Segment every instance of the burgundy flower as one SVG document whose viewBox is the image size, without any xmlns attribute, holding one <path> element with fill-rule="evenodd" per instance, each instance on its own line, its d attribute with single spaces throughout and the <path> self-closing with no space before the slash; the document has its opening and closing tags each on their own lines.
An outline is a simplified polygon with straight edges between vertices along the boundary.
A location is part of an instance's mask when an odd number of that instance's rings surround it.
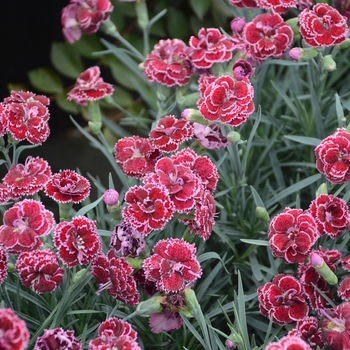
<svg viewBox="0 0 350 350">
<path fill-rule="evenodd" d="M 313 0 L 298 0 L 298 9 L 302 11 L 302 10 L 306 9 L 310 9 L 313 5 Z"/>
<path fill-rule="evenodd" d="M 41 202 L 29 199 L 25 199 L 24 201 L 18 202 L 4 213 L 3 220 L 3 225 L 0 226 L 0 244 L 4 245 L 9 254 L 19 254 L 22 252 L 35 250 L 42 245 L 39 237 L 49 234 L 54 225 L 54 220 L 53 213 L 45 209 L 44 205 Z"/>
<path fill-rule="evenodd" d="M 9 191 L 9 194 L 12 199 L 17 199 L 23 196 L 32 195 L 42 190 L 48 181 L 51 175 L 51 169 L 47 161 L 43 159 L 38 157 L 34 158 L 30 156 L 26 158 L 25 164 L 19 164 L 13 165 L 3 179 L 3 182 L 6 186 Z"/>
<path fill-rule="evenodd" d="M 84 200 L 89 196 L 90 192 L 90 182 L 84 177 L 76 172 L 72 170 L 60 170 L 59 173 L 53 174 L 47 183 L 45 190 L 45 194 L 53 199 L 59 203 L 67 203 L 71 202 L 75 203 L 79 203 Z"/>
<path fill-rule="evenodd" d="M 258 6 L 256 2 L 256 0 L 229 0 L 229 2 L 230 4 L 239 8 L 257 8 Z"/>
<path fill-rule="evenodd" d="M 18 141 L 27 140 L 33 144 L 40 144 L 46 140 L 50 133 L 48 122 L 50 115 L 47 107 L 51 101 L 46 96 L 40 95 L 36 95 L 30 92 L 16 91 L 12 91 L 10 96 L 4 99 L 4 103 L 0 109 L 0 118 L 3 125 L 12 135 L 14 139 Z"/>
<path fill-rule="evenodd" d="M 249 116 L 256 109 L 253 102 L 254 90 L 248 79 L 245 79 L 241 81 L 235 81 L 231 76 L 223 75 L 214 80 L 205 90 L 202 99 L 198 100 L 197 104 L 200 112 L 205 119 L 211 121 L 216 121 L 218 120 L 231 126 L 238 126 L 245 122 Z"/>
<path fill-rule="evenodd" d="M 316 167 L 318 171 L 325 175 L 326 179 L 332 183 L 337 184 L 341 184 L 350 180 L 350 133 L 345 130 L 345 128 L 339 128 L 335 133 L 322 140 L 315 150 L 316 160 Z"/>
<path fill-rule="evenodd" d="M 149 318 L 149 323 L 152 332 L 158 334 L 163 332 L 164 331 L 169 332 L 167 331 L 178 330 L 181 326 L 183 322 L 183 321 L 179 313 L 177 312 L 173 312 L 166 310 L 162 310 L 164 311 L 160 314 L 151 314 Z"/>
<path fill-rule="evenodd" d="M 350 298 L 350 275 L 347 275 L 340 283 L 340 284 L 337 291 L 338 296 L 342 299 L 348 301 Z"/>
<path fill-rule="evenodd" d="M 198 33 L 198 38 L 194 36 L 190 37 L 189 43 L 193 50 L 191 54 L 191 59 L 193 64 L 196 68 L 203 69 L 207 69 L 211 67 L 214 63 L 219 62 L 223 62 L 228 61 L 232 59 L 232 53 L 234 46 L 232 42 L 223 34 L 216 28 L 201 28 Z"/>
<path fill-rule="evenodd" d="M 341 264 L 343 269 L 349 272 L 350 272 L 350 256 L 344 256 L 346 257 L 341 258 Z"/>
<path fill-rule="evenodd" d="M 149 138 L 154 147 L 160 151 L 165 153 L 177 151 L 180 144 L 189 139 L 193 137 L 193 129 L 191 123 L 183 119 L 177 119 L 174 115 L 169 115 L 160 119 L 157 123 L 156 127 L 151 130 L 149 134 Z"/>
<path fill-rule="evenodd" d="M 236 80 L 240 81 L 245 79 L 245 78 L 249 79 L 254 74 L 255 70 L 250 63 L 246 60 L 242 59 L 238 59 L 234 64 L 232 68 L 233 75 Z"/>
<path fill-rule="evenodd" d="M 4 246 L 0 245 L 0 285 L 3 283 L 7 276 L 8 264 L 8 254 Z"/>
<path fill-rule="evenodd" d="M 26 323 L 18 317 L 12 309 L 4 308 L 0 308 L 0 335 L 1 333 L 0 342 L 0 349 L 25 350 L 27 346 L 29 339 L 30 335 L 27 329 Z"/>
<path fill-rule="evenodd" d="M 67 99 L 76 101 L 79 105 L 87 105 L 87 101 L 94 101 L 99 100 L 105 97 L 113 94 L 114 90 L 113 86 L 111 84 L 104 82 L 100 75 L 100 68 L 97 66 L 93 66 L 81 73 L 77 79 L 75 84 L 72 90 L 68 94 Z"/>
<path fill-rule="evenodd" d="M 272 319 L 272 321 L 281 325 L 290 324 L 304 319 L 308 315 L 309 308 L 305 299 L 304 291 L 301 282 L 291 275 L 283 274 L 279 274 L 274 277 L 272 281 L 265 284 L 257 289 L 260 308 L 260 312 L 265 316 Z"/>
<path fill-rule="evenodd" d="M 288 335 L 283 337 L 277 342 L 270 343 L 265 349 L 266 350 L 312 350 L 312 349 L 309 344 L 299 337 L 300 336 L 294 335 Z"/>
<path fill-rule="evenodd" d="M 293 31 L 291 27 L 283 21 L 282 17 L 278 13 L 274 12 L 272 14 L 266 13 L 258 15 L 253 21 L 246 24 L 243 31 L 243 37 L 248 46 L 247 49 L 251 57 L 261 63 L 270 57 L 280 59 L 287 50 L 291 44 L 293 39 Z"/>
<path fill-rule="evenodd" d="M 144 268 L 141 268 L 140 269 L 136 271 L 133 275 L 134 278 L 137 283 L 145 292 L 148 296 L 153 296 L 158 291 L 157 289 L 156 282 L 150 281 L 145 278 Z"/>
<path fill-rule="evenodd" d="M 312 215 L 315 219 L 317 224 L 317 228 L 319 235 L 327 234 L 333 239 L 339 237 L 342 232 L 346 229 L 348 221 L 349 211 L 347 204 L 344 200 L 332 195 L 322 194 L 311 202 L 309 209 Z"/>
<path fill-rule="evenodd" d="M 347 0 L 335 0 L 334 3 L 334 5 L 335 9 L 339 11 L 339 13 L 347 18 L 347 20 L 350 20 L 350 2 Z"/>
<path fill-rule="evenodd" d="M 71 268 L 79 264 L 82 265 L 87 264 L 93 260 L 101 251 L 102 247 L 102 242 L 100 237 L 97 232 L 96 222 L 83 216 L 76 216 L 71 222 L 65 221 L 58 223 L 55 229 L 54 240 L 54 244 L 58 251 L 58 255 L 65 265 Z"/>
<path fill-rule="evenodd" d="M 270 0 L 256 0 L 257 6 L 263 9 L 270 10 L 272 10 L 280 14 L 282 14 L 286 13 L 289 9 L 290 8 L 296 8 L 297 6 L 297 0 L 280 0 L 276 1 Z"/>
<path fill-rule="evenodd" d="M 100 254 L 93 260 L 91 267 L 92 273 L 100 287 L 97 294 L 104 290 L 113 297 L 125 303 L 132 305 L 138 304 L 139 300 L 139 294 L 136 287 L 136 283 L 133 277 L 131 276 L 133 269 L 125 259 L 116 255 L 115 251 L 112 249 L 108 251 L 107 256 Z"/>
<path fill-rule="evenodd" d="M 7 132 L 6 127 L 2 120 L 2 117 L 1 116 L 5 109 L 4 104 L 2 103 L 0 103 L 0 137 L 4 136 L 6 133 Z"/>
<path fill-rule="evenodd" d="M 114 349 L 137 350 L 142 350 L 139 346 L 136 341 L 137 336 L 137 332 L 132 329 L 131 325 L 127 322 L 114 317 L 106 320 L 99 326 L 97 338 L 90 341 L 88 350 L 103 350 Z"/>
<path fill-rule="evenodd" d="M 6 203 L 11 199 L 11 195 L 9 187 L 8 188 L 6 184 L 0 183 L 0 204 L 2 204 Z"/>
<path fill-rule="evenodd" d="M 287 264 L 296 263 L 303 263 L 305 259 L 309 254 L 318 237 L 316 221 L 308 212 L 298 209 L 285 208 L 283 212 L 273 218 L 269 227 L 268 234 L 269 244 L 274 257 L 282 258 Z"/>
<path fill-rule="evenodd" d="M 131 177 L 140 178 L 144 177 L 148 173 L 153 172 L 156 161 L 161 157 L 161 152 L 153 146 L 150 139 L 144 138 L 137 136 L 130 137 L 125 137 L 119 140 L 118 141 L 115 146 L 115 158 L 117 163 L 125 174 Z"/>
<path fill-rule="evenodd" d="M 150 80 L 169 87 L 177 85 L 179 86 L 183 86 L 187 84 L 193 74 L 193 69 L 189 55 L 191 50 L 181 39 L 169 39 L 165 40 L 160 40 L 158 44 L 155 45 L 153 51 L 149 54 L 147 56 L 143 66 L 146 77 Z"/>
<path fill-rule="evenodd" d="M 314 47 L 338 45 L 345 41 L 348 33 L 347 19 L 339 13 L 336 9 L 325 3 L 319 3 L 314 6 L 312 10 L 308 9 L 304 9 L 298 16 L 300 26 L 299 29 L 302 37 L 307 45 Z"/>
<path fill-rule="evenodd" d="M 59 267 L 59 262 L 57 257 L 51 250 L 35 250 L 37 251 L 25 252 L 20 254 L 16 262 L 15 267 L 22 284 L 40 294 L 47 292 L 53 292 L 63 280 L 64 276 L 64 269 Z"/>
<path fill-rule="evenodd" d="M 125 203 L 127 204 L 122 213 L 125 221 L 131 224 L 135 229 L 144 234 L 147 235 L 153 230 L 161 230 L 172 217 L 174 210 L 174 206 L 170 198 L 167 190 L 161 185 L 146 184 L 145 186 L 133 186 L 125 193 Z"/>
<path fill-rule="evenodd" d="M 204 147 L 208 149 L 219 149 L 224 148 L 230 145 L 230 143 L 227 138 L 227 137 L 222 134 L 221 130 L 219 125 L 215 124 L 205 125 L 194 122 L 193 125 L 193 131 L 195 139 Z"/>
<path fill-rule="evenodd" d="M 60 349 L 73 350 L 82 350 L 82 342 L 74 337 L 74 330 L 69 330 L 65 331 L 61 328 L 56 328 L 54 329 L 45 329 L 43 335 L 37 338 L 36 342 L 34 346 L 33 350 L 56 350 Z"/>
<path fill-rule="evenodd" d="M 193 283 L 201 276 L 202 272 L 200 265 L 196 257 L 196 249 L 194 244 L 190 244 L 182 239 L 169 238 L 167 239 L 158 241 L 153 250 L 154 254 L 145 260 L 143 266 L 146 279 L 157 283 L 157 287 L 160 291 L 164 291 L 168 293 L 183 291 L 188 283 Z"/>
</svg>

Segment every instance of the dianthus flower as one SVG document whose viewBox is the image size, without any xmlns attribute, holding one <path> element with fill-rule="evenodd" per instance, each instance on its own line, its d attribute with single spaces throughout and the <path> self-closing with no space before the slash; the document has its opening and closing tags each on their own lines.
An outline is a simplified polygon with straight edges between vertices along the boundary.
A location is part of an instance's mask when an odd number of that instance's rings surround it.
<svg viewBox="0 0 350 350">
<path fill-rule="evenodd" d="M 337 292 L 338 295 L 341 299 L 349 301 L 350 299 L 350 275 L 347 275 L 340 283 Z"/>
<path fill-rule="evenodd" d="M 132 329 L 131 325 L 127 322 L 114 317 L 108 319 L 100 324 L 98 331 L 97 337 L 90 341 L 88 349 L 89 350 L 125 349 L 130 350 L 141 350 L 141 349 L 136 341 L 137 335 L 136 331 Z"/>
<path fill-rule="evenodd" d="M 198 33 L 198 38 L 194 36 L 190 37 L 189 43 L 193 50 L 191 54 L 191 60 L 193 64 L 196 68 L 202 69 L 206 69 L 211 68 L 214 63 L 219 62 L 223 62 L 228 61 L 232 59 L 232 53 L 234 46 L 232 42 L 223 34 L 216 28 L 201 28 Z"/>
<path fill-rule="evenodd" d="M 316 160 L 316 169 L 325 176 L 328 181 L 335 184 L 342 184 L 350 180 L 350 133 L 345 130 L 345 128 L 339 128 L 335 133 L 322 140 L 315 150 Z"/>
<path fill-rule="evenodd" d="M 251 63 L 246 60 L 242 59 L 238 59 L 234 64 L 232 68 L 233 76 L 236 80 L 240 81 L 245 79 L 245 78 L 249 79 L 254 74 L 255 70 L 256 69 L 252 67 Z"/>
<path fill-rule="evenodd" d="M 82 342 L 76 338 L 75 338 L 73 330 L 69 330 L 65 331 L 61 328 L 56 328 L 54 329 L 45 329 L 43 335 L 37 338 L 36 342 L 34 346 L 33 350 L 56 350 L 60 349 L 71 350 L 82 350 Z"/>
<path fill-rule="evenodd" d="M 271 57 L 278 59 L 280 59 L 290 46 L 293 40 L 293 30 L 282 18 L 278 13 L 274 12 L 270 14 L 268 13 L 261 14 L 254 18 L 253 21 L 246 24 L 243 31 L 243 37 L 246 43 L 249 56 L 258 61 L 262 62 Z"/>
<path fill-rule="evenodd" d="M 309 209 L 313 217 L 315 218 L 317 225 L 318 234 L 321 235 L 327 234 L 333 239 L 339 237 L 342 232 L 346 229 L 348 223 L 349 209 L 346 203 L 343 199 L 336 197 L 332 195 L 324 194 L 320 194 L 316 199 L 311 202 Z"/>
<path fill-rule="evenodd" d="M 149 54 L 147 56 L 143 66 L 146 77 L 150 80 L 169 87 L 177 85 L 179 86 L 183 86 L 187 84 L 193 74 L 193 69 L 189 55 L 191 50 L 181 39 L 168 39 L 166 40 L 160 40 L 154 47 L 153 51 Z"/>
<path fill-rule="evenodd" d="M 312 349 L 309 344 L 299 337 L 300 336 L 294 335 L 296 336 L 290 335 L 286 335 L 277 342 L 270 343 L 265 349 L 266 350 L 312 350 Z"/>
<path fill-rule="evenodd" d="M 21 253 L 16 261 L 15 268 L 22 284 L 40 294 L 47 292 L 53 292 L 63 280 L 64 276 L 64 269 L 59 267 L 59 262 L 55 253 L 49 250 L 38 250 L 34 251 Z"/>
<path fill-rule="evenodd" d="M 311 0 L 298 0 L 298 9 L 301 11 L 305 9 L 310 9 L 313 5 L 313 1 Z"/>
<path fill-rule="evenodd" d="M 2 183 L 0 183 L 0 204 L 3 204 L 8 202 L 11 198 L 10 190 L 8 186 Z"/>
<path fill-rule="evenodd" d="M 89 195 L 91 186 L 89 181 L 84 177 L 76 172 L 72 170 L 60 170 L 59 173 L 53 174 L 47 183 L 45 190 L 45 194 L 59 203 L 67 203 L 71 202 L 75 203 L 79 203 L 86 199 Z"/>
<path fill-rule="evenodd" d="M 350 4 L 348 0 L 335 0 L 334 3 L 334 5 L 335 9 L 339 11 L 339 13 L 347 18 L 347 20 L 350 20 Z"/>
<path fill-rule="evenodd" d="M 153 296 L 158 291 L 157 289 L 156 282 L 147 280 L 145 277 L 144 270 L 143 268 L 138 269 L 133 275 L 134 278 L 137 283 L 145 292 L 148 296 Z"/>
<path fill-rule="evenodd" d="M 46 140 L 50 133 L 48 122 L 50 115 L 47 107 L 51 101 L 46 96 L 40 95 L 36 95 L 32 92 L 12 91 L 10 96 L 4 99 L 4 103 L 0 109 L 0 118 L 2 123 L 6 130 L 10 132 L 15 140 L 19 141 L 26 140 L 33 144 L 40 144 Z"/>
<path fill-rule="evenodd" d="M 115 145 L 115 158 L 117 163 L 125 174 L 131 177 L 140 178 L 144 177 L 148 173 L 153 172 L 156 161 L 161 157 L 161 152 L 153 146 L 150 139 L 144 138 L 137 136 L 132 136 L 130 137 L 125 137 L 119 140 Z"/>
<path fill-rule="evenodd" d="M 341 257 L 341 262 L 342 268 L 346 271 L 350 272 L 350 256 L 346 256 L 342 258 Z"/>
<path fill-rule="evenodd" d="M 205 125 L 194 122 L 193 125 L 193 130 L 194 138 L 204 147 L 208 149 L 219 149 L 224 148 L 230 145 L 230 143 L 227 138 L 227 137 L 222 134 L 221 130 L 219 125 L 215 124 Z"/>
<path fill-rule="evenodd" d="M 42 203 L 38 201 L 29 199 L 25 199 L 25 200 L 18 202 L 4 213 L 3 220 L 3 225 L 0 226 L 0 244 L 3 244 L 7 250 L 9 254 L 14 254 L 18 255 L 22 252 L 35 250 L 42 245 L 39 237 L 49 234 L 54 225 L 54 218 L 53 213 L 46 209 Z"/>
<path fill-rule="evenodd" d="M 38 157 L 34 158 L 30 156 L 26 158 L 25 164 L 17 164 L 12 166 L 7 173 L 3 179 L 3 183 L 9 191 L 9 196 L 13 199 L 17 199 L 23 196 L 32 195 L 42 190 L 48 181 L 51 175 L 51 169 L 47 161 L 43 159 Z"/>
<path fill-rule="evenodd" d="M 66 40 L 71 43 L 80 39 L 82 33 L 87 34 L 97 32 L 101 24 L 102 23 L 109 19 L 109 16 L 113 9 L 113 7 L 109 0 L 70 0 L 70 2 L 62 11 L 61 21 L 63 34 Z"/>
<path fill-rule="evenodd" d="M 315 219 L 308 212 L 298 209 L 285 208 L 283 212 L 274 217 L 270 223 L 268 233 L 269 244 L 274 257 L 282 258 L 287 264 L 296 263 L 303 263 L 305 259 L 309 254 L 314 244 L 318 238 L 317 227 Z"/>
<path fill-rule="evenodd" d="M 122 214 L 125 221 L 131 224 L 135 229 L 144 234 L 147 235 L 153 230 L 161 230 L 172 217 L 174 212 L 174 206 L 165 187 L 161 185 L 147 184 L 143 186 L 133 186 L 125 193 L 125 202 L 127 206 L 123 208 Z"/>
<path fill-rule="evenodd" d="M 132 305 L 138 304 L 139 300 L 139 294 L 136 287 L 136 283 L 132 275 L 133 269 L 124 258 L 117 256 L 114 249 L 108 250 L 107 256 L 100 254 L 93 260 L 91 267 L 92 273 L 100 287 L 96 294 L 100 294 L 104 290 L 113 297 L 125 303 Z"/>
<path fill-rule="evenodd" d="M 8 264 L 8 254 L 4 246 L 0 245 L 0 285 L 3 283 L 7 276 Z"/>
<path fill-rule="evenodd" d="M 297 1 L 299 0 L 280 0 L 276 1 L 270 0 L 256 0 L 257 6 L 260 8 L 268 10 L 272 10 L 280 14 L 282 14 L 286 13 L 289 9 L 290 8 L 296 8 L 297 6 Z"/>
<path fill-rule="evenodd" d="M 30 335 L 27 328 L 26 323 L 17 316 L 15 312 L 11 309 L 5 308 L 0 308 L 0 335 L 1 333 L 0 342 L 0 349 L 21 350 L 26 349 L 29 339 Z"/>
<path fill-rule="evenodd" d="M 67 99 L 76 101 L 79 105 L 87 105 L 87 101 L 94 101 L 99 100 L 105 97 L 113 94 L 114 90 L 113 86 L 111 84 L 104 82 L 100 75 L 100 68 L 97 66 L 93 66 L 81 73 L 77 79 L 73 89 L 69 91 Z"/>
<path fill-rule="evenodd" d="M 302 285 L 298 279 L 291 275 L 285 274 L 279 274 L 274 277 L 272 281 L 265 284 L 257 288 L 260 311 L 264 316 L 272 319 L 272 321 L 281 325 L 287 325 L 303 319 L 308 315 L 309 308 L 305 299 L 304 291 Z"/>
<path fill-rule="evenodd" d="M 257 8 L 258 6 L 256 2 L 256 0 L 229 0 L 229 2 L 230 4 L 239 8 Z"/>
<path fill-rule="evenodd" d="M 76 216 L 71 222 L 65 221 L 58 223 L 55 229 L 54 238 L 54 244 L 58 251 L 58 255 L 65 265 L 71 268 L 79 264 L 82 265 L 87 264 L 93 260 L 101 251 L 102 247 L 102 242 L 100 237 L 97 232 L 96 222 L 83 216 Z"/>
<path fill-rule="evenodd" d="M 248 79 L 244 79 L 241 81 L 236 81 L 230 76 L 224 75 L 215 79 L 211 84 L 207 86 L 201 99 L 198 100 L 197 104 L 200 112 L 204 118 L 209 121 L 220 121 L 231 126 L 238 126 L 245 122 L 249 116 L 254 112 L 255 108 L 253 101 L 254 93 L 254 89 Z"/>
<path fill-rule="evenodd" d="M 194 244 L 190 244 L 182 239 L 169 238 L 167 239 L 158 241 L 153 250 L 154 254 L 145 260 L 143 266 L 146 279 L 156 282 L 158 290 L 167 292 L 167 293 L 183 291 L 188 284 L 192 284 L 201 276 L 202 272 L 200 265 L 196 257 L 196 249 Z"/>
<path fill-rule="evenodd" d="M 177 151 L 180 144 L 189 139 L 193 136 L 193 129 L 191 123 L 183 119 L 177 119 L 174 115 L 169 115 L 160 119 L 157 123 L 156 127 L 151 130 L 149 134 L 149 138 L 154 147 L 160 151 L 166 153 Z"/>
<path fill-rule="evenodd" d="M 299 29 L 302 37 L 307 45 L 314 47 L 331 46 L 340 44 L 346 40 L 348 29 L 346 17 L 341 15 L 336 9 L 325 3 L 318 3 L 311 9 L 304 9 L 298 16 L 300 26 Z"/>
</svg>

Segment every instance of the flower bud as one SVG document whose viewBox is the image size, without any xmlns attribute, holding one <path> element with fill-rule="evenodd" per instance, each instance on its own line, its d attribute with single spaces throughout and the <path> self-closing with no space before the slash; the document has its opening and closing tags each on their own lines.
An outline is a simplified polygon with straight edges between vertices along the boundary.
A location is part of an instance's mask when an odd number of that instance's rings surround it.
<svg viewBox="0 0 350 350">
<path fill-rule="evenodd" d="M 241 137 L 239 133 L 235 131 L 232 131 L 228 133 L 227 136 L 228 141 L 232 143 L 233 144 L 235 144 L 241 140 Z"/>
<path fill-rule="evenodd" d="M 238 59 L 235 63 L 232 68 L 233 75 L 236 80 L 240 81 L 246 78 L 251 78 L 251 77 L 255 71 L 255 67 L 254 69 L 251 64 L 246 60 L 242 59 Z"/>
<path fill-rule="evenodd" d="M 297 61 L 304 61 L 308 60 L 317 56 L 319 52 L 317 49 L 313 48 L 305 48 L 295 47 L 289 51 L 289 55 L 292 60 Z"/>
<path fill-rule="evenodd" d="M 195 292 L 191 289 L 189 288 L 185 288 L 184 292 L 184 296 L 185 302 L 190 312 L 194 315 L 200 310 L 200 306 L 197 299 Z"/>
<path fill-rule="evenodd" d="M 246 21 L 244 17 L 235 17 L 230 23 L 231 30 L 232 30 L 234 34 L 239 35 L 242 33 L 244 26 L 245 28 L 246 22 Z"/>
<path fill-rule="evenodd" d="M 270 219 L 269 215 L 267 211 L 264 207 L 256 207 L 255 214 L 257 218 L 265 222 L 268 222 Z"/>
<path fill-rule="evenodd" d="M 74 275 L 72 281 L 73 284 L 76 284 L 85 274 L 87 270 L 85 269 L 87 268 L 84 268 L 80 270 L 75 274 Z"/>
<path fill-rule="evenodd" d="M 161 304 L 164 299 L 165 301 L 166 296 L 161 296 L 158 294 L 144 301 L 139 303 L 136 308 L 136 311 L 140 312 L 140 316 L 145 317 L 147 317 L 151 315 L 151 314 L 162 313 L 163 308 L 162 308 Z"/>
<path fill-rule="evenodd" d="M 320 185 L 316 192 L 316 197 L 317 197 L 322 194 L 328 194 L 327 186 L 326 183 L 324 183 Z"/>
<path fill-rule="evenodd" d="M 196 122 L 205 125 L 209 125 L 209 122 L 203 118 L 203 117 L 199 111 L 195 109 L 189 108 L 187 109 L 185 109 L 181 114 L 182 118 L 187 119 L 185 120 L 192 122 Z"/>
<path fill-rule="evenodd" d="M 225 342 L 225 344 L 226 348 L 231 349 L 235 349 L 237 346 L 234 342 L 229 339 L 228 338 Z"/>
<path fill-rule="evenodd" d="M 119 192 L 114 189 L 109 189 L 105 191 L 103 195 L 103 200 L 106 205 L 111 206 L 117 205 L 119 201 Z"/>
<path fill-rule="evenodd" d="M 321 256 L 321 255 L 315 252 L 312 252 L 309 257 L 311 265 L 312 265 L 319 274 L 323 277 L 326 282 L 332 285 L 333 285 L 337 284 L 338 280 L 337 276 L 334 273 L 329 267 Z"/>
<path fill-rule="evenodd" d="M 332 57 L 332 55 L 327 55 L 323 57 L 323 61 L 324 69 L 328 71 L 332 71 L 336 70 L 336 63 Z"/>
</svg>

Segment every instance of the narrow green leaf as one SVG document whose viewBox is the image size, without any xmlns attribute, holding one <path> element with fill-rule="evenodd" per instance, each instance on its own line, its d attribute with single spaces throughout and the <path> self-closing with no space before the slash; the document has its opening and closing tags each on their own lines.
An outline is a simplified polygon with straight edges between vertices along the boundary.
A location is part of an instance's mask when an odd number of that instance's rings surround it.
<svg viewBox="0 0 350 350">
<path fill-rule="evenodd" d="M 318 146 L 321 141 L 321 140 L 317 138 L 301 136 L 289 135 L 284 135 L 284 137 L 290 140 L 303 144 L 315 147 Z"/>
<path fill-rule="evenodd" d="M 82 216 L 86 214 L 89 211 L 96 207 L 98 203 L 102 200 L 103 197 L 101 197 L 99 198 L 90 204 L 83 207 L 74 215 L 77 216 Z"/>
<path fill-rule="evenodd" d="M 37 89 L 43 92 L 52 94 L 61 92 L 64 88 L 63 83 L 61 79 L 55 72 L 50 69 L 45 67 L 41 67 L 28 72 L 28 77 L 31 84 Z"/>
<path fill-rule="evenodd" d="M 262 240 L 246 239 L 240 239 L 240 241 L 246 243 L 259 246 L 269 246 L 269 245 L 268 241 Z"/>
<path fill-rule="evenodd" d="M 194 12 L 197 16 L 199 19 L 203 20 L 203 19 L 205 15 L 208 11 L 212 2 L 211 0 L 200 0 L 202 1 L 194 0 L 190 0 L 190 4 Z"/>
<path fill-rule="evenodd" d="M 261 198 L 258 193 L 253 186 L 250 186 L 253 196 L 255 204 L 257 207 L 261 207 L 265 208 L 265 206 Z"/>
</svg>

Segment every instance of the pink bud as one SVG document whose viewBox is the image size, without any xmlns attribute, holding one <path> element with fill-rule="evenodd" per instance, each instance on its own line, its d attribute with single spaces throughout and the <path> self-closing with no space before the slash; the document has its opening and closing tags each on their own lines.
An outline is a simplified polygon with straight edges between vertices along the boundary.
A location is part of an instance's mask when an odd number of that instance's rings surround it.
<svg viewBox="0 0 350 350">
<path fill-rule="evenodd" d="M 315 252 L 312 252 L 309 257 L 311 265 L 314 267 L 319 267 L 324 263 L 324 259 L 321 256 L 321 255 Z"/>
<path fill-rule="evenodd" d="M 296 47 L 292 49 L 289 52 L 289 56 L 292 60 L 296 61 L 300 61 L 299 60 L 303 53 L 303 49 L 298 47 Z"/>
<path fill-rule="evenodd" d="M 236 344 L 232 341 L 228 339 L 225 341 L 225 345 L 228 349 L 232 349 L 236 348 Z"/>
<path fill-rule="evenodd" d="M 254 69 L 251 64 L 246 60 L 242 59 L 238 59 L 235 63 L 232 68 L 234 78 L 239 81 L 244 80 L 242 79 L 248 78 L 248 79 L 252 76 L 255 71 L 255 67 Z"/>
<path fill-rule="evenodd" d="M 116 190 L 112 189 L 107 189 L 109 190 L 106 190 L 103 196 L 103 200 L 106 205 L 111 206 L 118 204 L 119 198 L 119 194 Z"/>
<path fill-rule="evenodd" d="M 235 17 L 230 23 L 231 30 L 237 35 L 240 35 L 244 28 L 246 24 L 245 18 L 243 17 Z"/>
</svg>

